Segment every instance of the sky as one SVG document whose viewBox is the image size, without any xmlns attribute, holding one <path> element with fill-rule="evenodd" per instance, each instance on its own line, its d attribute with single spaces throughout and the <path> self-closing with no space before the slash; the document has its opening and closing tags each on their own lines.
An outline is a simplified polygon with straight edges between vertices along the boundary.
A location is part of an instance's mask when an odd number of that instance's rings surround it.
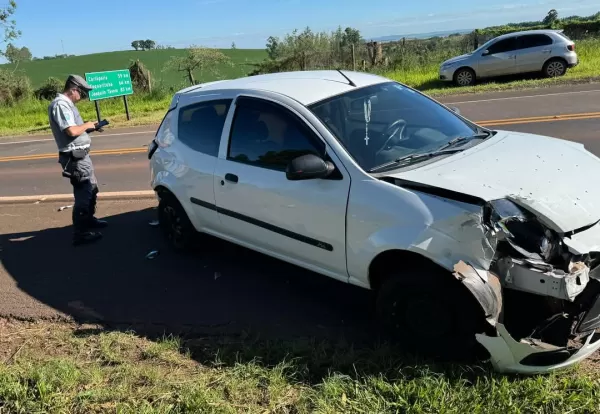
<svg viewBox="0 0 600 414">
<path fill-rule="evenodd" d="M 600 11 L 600 2 L 596 0 L 491 0 L 476 2 L 469 0 L 424 0 L 418 1 L 382 0 L 371 1 L 359 0 L 172 0 L 166 1 L 148 0 L 17 0 L 17 11 L 14 16 L 22 35 L 14 44 L 29 47 L 35 57 L 65 53 L 76 55 L 130 49 L 131 41 L 138 39 L 153 39 L 159 44 L 182 48 L 194 45 L 229 48 L 234 41 L 238 48 L 264 48 L 268 36 L 282 36 L 296 28 L 300 30 L 309 25 L 313 31 L 333 31 L 340 25 L 358 28 L 365 39 L 381 36 L 426 33 L 437 31 L 472 29 L 518 21 L 541 20 L 550 9 L 556 8 L 560 16 L 589 15 Z M 5 5 L 6 0 L 0 0 L 0 7 Z"/>
</svg>

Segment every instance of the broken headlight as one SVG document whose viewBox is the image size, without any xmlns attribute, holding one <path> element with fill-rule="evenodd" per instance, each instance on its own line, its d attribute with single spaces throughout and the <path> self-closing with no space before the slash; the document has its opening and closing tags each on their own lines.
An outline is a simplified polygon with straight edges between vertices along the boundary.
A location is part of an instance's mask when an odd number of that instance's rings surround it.
<svg viewBox="0 0 600 414">
<path fill-rule="evenodd" d="M 487 221 L 488 225 L 499 241 L 505 240 L 511 248 L 517 252 L 523 257 L 531 260 L 552 263 L 556 259 L 559 254 L 560 244 L 558 236 L 552 231 L 544 226 L 533 214 L 507 199 L 501 199 L 488 202 Z"/>
</svg>

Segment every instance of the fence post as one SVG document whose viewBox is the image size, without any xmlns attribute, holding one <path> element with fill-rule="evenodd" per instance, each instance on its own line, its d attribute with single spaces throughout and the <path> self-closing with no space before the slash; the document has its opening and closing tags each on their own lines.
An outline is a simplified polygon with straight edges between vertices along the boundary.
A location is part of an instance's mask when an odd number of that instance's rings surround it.
<svg viewBox="0 0 600 414">
<path fill-rule="evenodd" d="M 356 71 L 356 66 L 355 49 L 355 45 L 353 44 L 351 45 L 352 63 L 353 67 L 353 71 Z"/>
</svg>

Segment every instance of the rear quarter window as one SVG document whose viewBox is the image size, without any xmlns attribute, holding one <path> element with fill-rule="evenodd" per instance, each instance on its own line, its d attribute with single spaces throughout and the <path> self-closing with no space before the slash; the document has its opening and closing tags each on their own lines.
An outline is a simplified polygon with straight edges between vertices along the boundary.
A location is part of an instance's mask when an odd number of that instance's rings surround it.
<svg viewBox="0 0 600 414">
<path fill-rule="evenodd" d="M 179 110 L 177 135 L 179 140 L 185 145 L 194 151 L 217 157 L 224 123 L 231 104 L 233 100 L 218 100 L 198 103 L 186 106 Z"/>
</svg>

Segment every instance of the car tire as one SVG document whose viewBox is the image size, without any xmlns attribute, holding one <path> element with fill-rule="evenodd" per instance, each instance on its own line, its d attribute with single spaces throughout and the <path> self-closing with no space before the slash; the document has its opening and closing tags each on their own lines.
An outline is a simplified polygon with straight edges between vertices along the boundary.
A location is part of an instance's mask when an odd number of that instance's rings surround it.
<svg viewBox="0 0 600 414">
<path fill-rule="evenodd" d="M 197 233 L 187 214 L 175 196 L 169 193 L 161 193 L 158 209 L 159 221 L 162 232 L 169 246 L 174 250 L 180 252 L 189 251 L 192 247 L 196 238 Z"/>
<path fill-rule="evenodd" d="M 484 333 L 489 329 L 482 309 L 467 289 L 449 273 L 435 270 L 425 276 L 417 272 L 401 275 L 389 275 L 379 288 L 376 295 L 376 312 L 379 325 L 384 337 L 388 338 L 407 352 L 425 357 L 456 361 L 480 359 L 490 357 L 486 350 L 476 341 L 475 333 Z"/>
<path fill-rule="evenodd" d="M 454 77 L 454 83 L 458 86 L 471 86 L 475 84 L 476 78 L 476 74 L 472 69 L 468 68 L 461 68 L 455 72 Z"/>
<path fill-rule="evenodd" d="M 543 75 L 548 78 L 560 77 L 565 75 L 567 71 L 567 63 L 562 59 L 552 59 L 545 63 L 543 70 Z"/>
</svg>

